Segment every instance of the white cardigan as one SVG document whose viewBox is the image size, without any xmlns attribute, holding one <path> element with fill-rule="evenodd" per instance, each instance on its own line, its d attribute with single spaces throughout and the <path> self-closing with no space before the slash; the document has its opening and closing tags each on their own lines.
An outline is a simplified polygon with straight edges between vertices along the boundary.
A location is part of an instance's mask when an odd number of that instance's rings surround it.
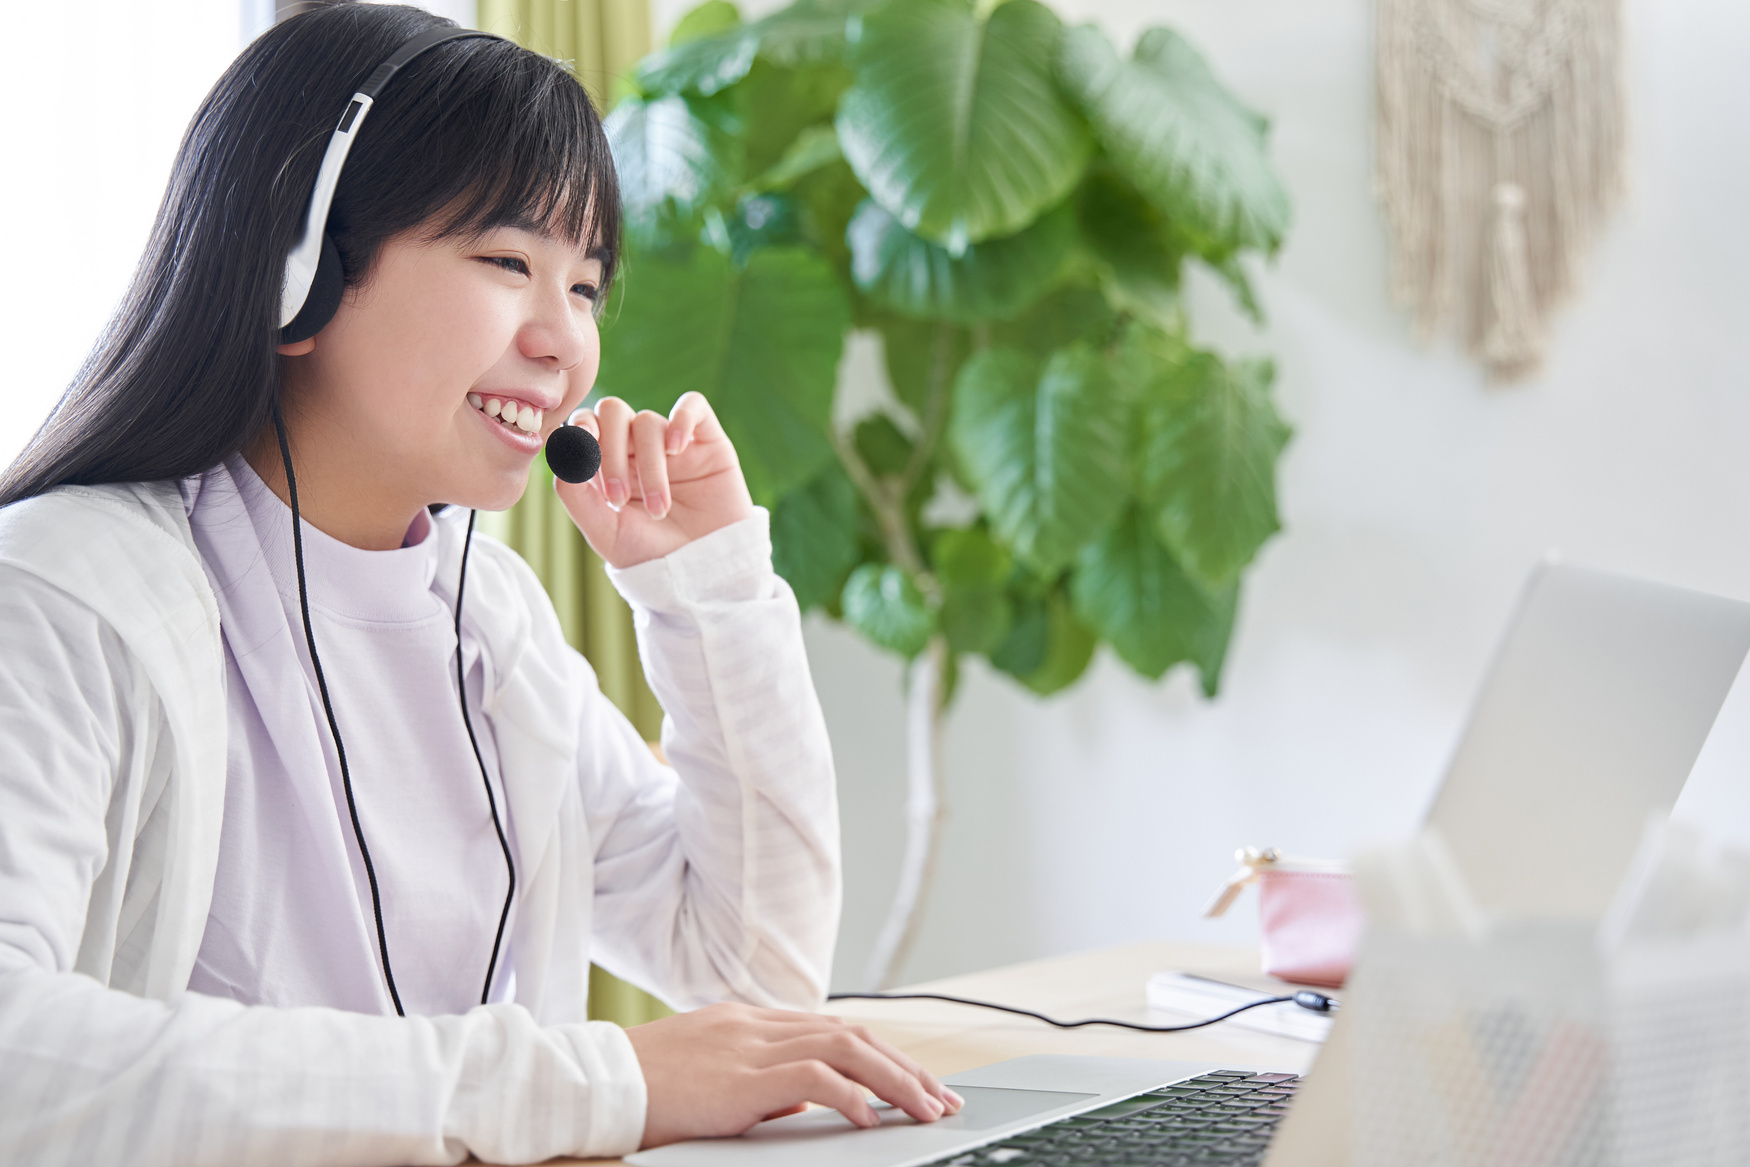
<svg viewBox="0 0 1750 1167">
<path fill-rule="evenodd" d="M 492 654 L 498 686 L 486 699 L 518 842 L 517 1002 L 436 1018 L 369 1017 L 325 1008 L 255 1008 L 186 992 L 213 893 L 226 776 L 225 698 L 218 614 L 175 483 L 63 488 L 0 510 L 0 588 L 25 596 L 41 619 L 0 626 L 0 1131 L 0 1163 L 456 1163 L 471 1153 L 494 1162 L 535 1162 L 558 1154 L 615 1155 L 635 1149 L 644 1122 L 644 1081 L 623 1031 L 585 1018 L 592 938 L 597 960 L 687 1008 L 728 997 L 778 1007 L 815 1009 L 824 995 L 840 899 L 837 812 L 829 745 L 803 652 L 796 602 L 771 567 L 764 518 L 723 529 L 665 558 L 612 574 L 635 608 L 644 668 L 665 708 L 664 745 L 679 774 L 657 765 L 563 638 L 549 600 L 526 565 L 504 546 L 477 536 L 469 570 L 469 626 Z M 440 522 L 441 570 L 453 575 L 461 543 L 455 524 Z M 106 766 L 67 766 L 67 759 L 104 758 Z"/>
</svg>

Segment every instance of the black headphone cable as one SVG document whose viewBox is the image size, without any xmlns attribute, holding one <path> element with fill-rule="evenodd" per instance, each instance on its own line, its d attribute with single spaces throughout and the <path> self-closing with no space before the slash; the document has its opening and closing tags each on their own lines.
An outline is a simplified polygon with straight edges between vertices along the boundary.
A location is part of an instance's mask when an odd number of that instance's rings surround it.
<svg viewBox="0 0 1750 1167">
<path fill-rule="evenodd" d="M 273 419 L 285 473 L 292 517 L 294 554 L 301 615 L 307 646 L 329 728 L 333 737 L 352 829 L 359 848 L 370 890 L 379 952 L 388 989 L 397 1016 L 405 1016 L 389 957 L 378 882 L 360 822 L 344 747 L 316 646 L 309 607 L 301 537 L 301 513 L 288 439 L 278 401 L 273 405 Z M 471 510 L 458 581 L 455 616 L 458 695 L 463 719 L 485 788 L 494 826 L 506 862 L 509 883 L 481 996 L 481 1004 L 487 1003 L 515 891 L 516 877 L 511 853 L 467 707 L 462 664 L 461 633 L 461 609 L 475 513 Z"/>
<path fill-rule="evenodd" d="M 481 1005 L 486 1005 L 516 887 L 516 874 L 513 860 L 467 706 L 461 644 L 461 616 L 468 558 L 477 512 L 470 509 L 457 586 L 455 618 L 457 686 L 462 716 L 484 785 L 496 834 L 506 863 L 509 883 L 480 1000 Z"/>
<path fill-rule="evenodd" d="M 1238 1014 L 1261 1006 L 1291 1002 L 1312 1012 L 1333 1013 L 1339 1009 L 1340 1003 L 1336 998 L 1309 990 L 1301 990 L 1290 995 L 1272 996 L 1245 1003 L 1218 1015 L 1194 1022 L 1175 1025 L 1157 1026 L 1103 1018 L 1063 1021 L 1035 1011 L 979 1000 L 934 993 L 839 992 L 826 995 L 828 1001 L 852 999 L 875 1000 L 931 1000 L 995 1010 L 1036 1019 L 1058 1028 L 1070 1029 L 1093 1025 L 1113 1026 L 1142 1032 L 1165 1033 L 1199 1029 L 1228 1019 Z"/>
</svg>

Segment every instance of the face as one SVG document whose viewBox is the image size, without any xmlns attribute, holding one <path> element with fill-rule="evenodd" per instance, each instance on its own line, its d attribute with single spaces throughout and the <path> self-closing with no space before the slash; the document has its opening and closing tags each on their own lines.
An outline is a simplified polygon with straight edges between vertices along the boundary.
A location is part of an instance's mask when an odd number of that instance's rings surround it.
<svg viewBox="0 0 1750 1167">
<path fill-rule="evenodd" d="M 349 480 L 349 487 L 403 509 L 441 502 L 498 511 L 514 503 L 526 486 L 530 465 L 546 438 L 585 398 L 598 371 L 599 339 L 594 313 L 603 264 L 564 241 L 522 228 L 493 228 L 478 239 L 425 241 L 416 230 L 383 243 L 368 282 L 348 292 L 334 318 L 311 342 L 281 348 L 287 356 L 287 394 L 303 442 L 320 445 L 320 461 Z"/>
</svg>

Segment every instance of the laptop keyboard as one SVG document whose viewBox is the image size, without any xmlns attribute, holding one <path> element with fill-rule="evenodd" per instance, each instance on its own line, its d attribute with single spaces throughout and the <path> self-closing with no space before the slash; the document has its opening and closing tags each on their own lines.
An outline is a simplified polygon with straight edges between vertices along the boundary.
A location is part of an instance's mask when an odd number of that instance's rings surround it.
<svg viewBox="0 0 1750 1167">
<path fill-rule="evenodd" d="M 1104 1167 L 1170 1167 L 1214 1165 L 1221 1167 L 1251 1167 L 1262 1162 L 1268 1143 L 1300 1081 L 1291 1074 L 1216 1071 L 937 1161 L 936 1167 L 983 1167 L 1000 1164 L 1016 1167 L 1064 1167 L 1094 1163 Z"/>
</svg>

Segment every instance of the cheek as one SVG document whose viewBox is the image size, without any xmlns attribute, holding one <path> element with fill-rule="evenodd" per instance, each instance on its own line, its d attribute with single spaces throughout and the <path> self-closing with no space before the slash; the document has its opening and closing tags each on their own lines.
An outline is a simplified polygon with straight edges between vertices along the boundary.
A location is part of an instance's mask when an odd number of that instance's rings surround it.
<svg viewBox="0 0 1750 1167">
<path fill-rule="evenodd" d="M 443 428 L 464 404 L 468 387 L 503 353 L 511 327 L 495 298 L 464 288 L 438 293 L 431 288 L 395 298 L 392 303 L 372 297 L 354 311 L 337 314 L 328 346 L 327 375 L 321 379 L 331 388 L 331 407 L 340 415 L 363 424 L 389 425 L 428 433 Z"/>
<path fill-rule="evenodd" d="M 484 288 L 464 287 L 430 299 L 406 326 L 401 350 L 410 367 L 419 371 L 419 380 L 431 392 L 455 404 L 473 382 L 504 355 L 515 333 L 513 306 Z"/>
</svg>

